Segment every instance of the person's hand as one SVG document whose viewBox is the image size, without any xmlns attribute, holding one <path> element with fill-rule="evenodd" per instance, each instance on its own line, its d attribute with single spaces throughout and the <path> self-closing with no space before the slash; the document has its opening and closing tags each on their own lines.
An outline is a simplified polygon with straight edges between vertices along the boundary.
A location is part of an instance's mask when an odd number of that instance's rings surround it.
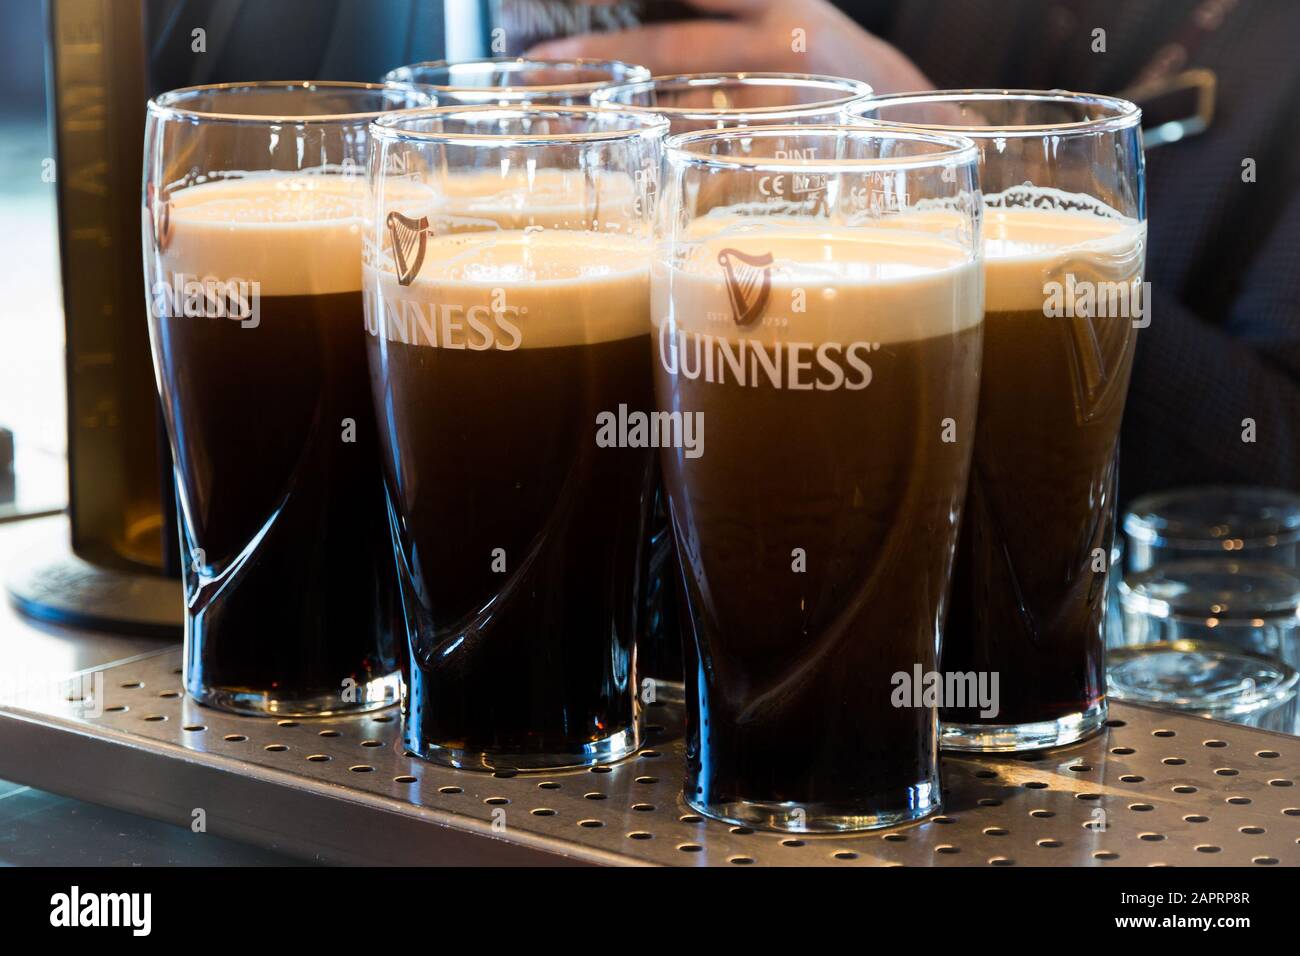
<svg viewBox="0 0 1300 956">
<path fill-rule="evenodd" d="M 653 74 L 706 72 L 765 71 L 838 75 L 867 81 L 878 93 L 930 89 L 931 84 L 910 60 L 891 45 L 864 30 L 827 0 L 689 0 L 689 4 L 710 19 L 656 23 L 625 31 L 577 36 L 540 43 L 527 52 L 529 56 L 556 59 L 579 57 L 622 60 L 647 66 Z"/>
</svg>

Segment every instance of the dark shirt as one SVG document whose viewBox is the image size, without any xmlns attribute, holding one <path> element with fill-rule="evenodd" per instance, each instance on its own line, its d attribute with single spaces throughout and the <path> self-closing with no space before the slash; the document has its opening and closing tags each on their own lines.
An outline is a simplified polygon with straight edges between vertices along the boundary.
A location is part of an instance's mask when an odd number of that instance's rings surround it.
<svg viewBox="0 0 1300 956">
<path fill-rule="evenodd" d="M 1151 327 L 1140 332 L 1121 444 L 1121 499 L 1169 486 L 1215 483 L 1252 483 L 1300 489 L 1300 3 L 1293 0 L 1240 0 L 1218 29 L 1201 40 L 1184 68 L 1211 68 L 1218 79 L 1217 113 L 1207 132 L 1149 151 L 1147 166 L 1149 238 L 1147 273 L 1153 292 Z M 1134 82 L 1161 46 L 1180 35 L 1198 0 L 889 0 L 839 5 L 912 58 L 938 87 L 1062 88 L 1117 94 Z M 1107 52 L 1092 53 L 1092 30 L 1106 30 Z M 1242 182 L 1242 162 L 1256 160 L 1257 182 Z M 1255 442 L 1242 442 L 1245 419 L 1255 422 Z"/>
<path fill-rule="evenodd" d="M 147 0 L 145 7 L 151 93 L 208 83 L 266 80 L 330 80 L 375 81 L 395 66 L 444 56 L 443 4 L 421 0 Z M 204 52 L 195 52 L 193 30 L 202 27 Z"/>
</svg>

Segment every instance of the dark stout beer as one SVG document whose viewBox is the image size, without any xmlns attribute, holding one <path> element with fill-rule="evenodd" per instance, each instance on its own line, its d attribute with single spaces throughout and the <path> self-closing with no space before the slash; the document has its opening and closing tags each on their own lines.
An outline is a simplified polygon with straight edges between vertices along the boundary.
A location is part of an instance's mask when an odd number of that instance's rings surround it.
<svg viewBox="0 0 1300 956">
<path fill-rule="evenodd" d="M 406 719 L 406 746 L 419 755 L 460 766 L 503 768 L 577 763 L 635 745 L 637 712 L 634 645 L 644 578 L 643 547 L 654 452 L 648 447 L 604 447 L 598 440 L 598 415 L 649 409 L 651 393 L 646 251 L 625 239 L 554 230 L 529 233 L 507 231 L 430 238 L 419 278 L 404 288 L 390 272 L 371 276 L 381 292 L 367 317 L 374 398 L 384 425 L 382 440 L 412 660 Z"/>
<path fill-rule="evenodd" d="M 953 601 L 943 645 L 943 671 L 999 672 L 999 714 L 981 718 L 977 708 L 943 710 L 944 721 L 987 727 L 1043 722 L 1099 711 L 1105 696 L 1103 616 L 1113 523 L 1118 437 L 1136 338 L 1131 295 L 1142 269 L 1143 232 L 1132 222 L 1084 213 L 990 208 L 986 222 L 986 297 L 984 364 L 974 459 L 953 584 Z M 1082 299 L 1085 288 L 1102 294 L 1088 303 Z M 1076 313 L 1122 311 L 1121 316 Z M 1076 314 L 1047 315 L 1046 309 Z M 1127 295 L 1129 307 L 1116 309 Z"/>
<path fill-rule="evenodd" d="M 364 183 L 326 176 L 257 175 L 174 192 L 166 217 L 151 293 L 153 343 L 163 406 L 174 443 L 189 602 L 185 686 L 202 701 L 240 709 L 312 714 L 395 700 L 399 621 L 364 349 L 357 208 Z"/>
<path fill-rule="evenodd" d="M 656 283 L 656 389 L 659 406 L 702 413 L 707 441 L 698 459 L 672 448 L 661 455 L 689 608 L 686 685 L 690 713 L 701 715 L 688 729 L 687 799 L 737 819 L 742 801 L 802 806 L 812 815 L 848 813 L 859 827 L 923 811 L 938 802 L 934 709 L 894 700 L 898 676 L 933 671 L 975 420 L 981 341 L 978 271 L 956 248 L 869 231 L 786 236 L 774 228 L 772 234 L 710 239 Z M 727 270 L 760 269 L 738 287 L 768 292 L 732 297 Z"/>
</svg>

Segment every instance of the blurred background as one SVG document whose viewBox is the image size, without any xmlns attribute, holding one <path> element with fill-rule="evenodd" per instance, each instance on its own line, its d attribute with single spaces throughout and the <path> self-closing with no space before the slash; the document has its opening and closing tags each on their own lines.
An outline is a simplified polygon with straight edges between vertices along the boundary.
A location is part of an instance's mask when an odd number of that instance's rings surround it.
<svg viewBox="0 0 1300 956">
<path fill-rule="evenodd" d="M 42 4 L 31 0 L 4 0 L 0 42 L 0 197 L 0 285 L 6 292 L 0 299 L 0 429 L 22 437 L 15 449 L 0 433 L 0 518 L 17 510 L 31 513 L 61 508 L 66 502 L 66 481 L 62 463 L 65 451 L 64 335 L 58 270 L 56 212 L 45 81 L 46 31 Z M 13 466 L 6 468 L 6 451 L 16 450 L 23 481 L 19 485 Z"/>
</svg>

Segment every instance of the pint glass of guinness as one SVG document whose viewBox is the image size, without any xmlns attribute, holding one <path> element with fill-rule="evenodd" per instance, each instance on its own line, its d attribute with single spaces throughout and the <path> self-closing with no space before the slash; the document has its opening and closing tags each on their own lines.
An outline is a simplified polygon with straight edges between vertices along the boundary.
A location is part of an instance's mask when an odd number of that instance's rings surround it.
<svg viewBox="0 0 1300 956">
<path fill-rule="evenodd" d="M 372 127 L 371 210 L 365 265 L 367 346 L 411 661 L 404 716 L 406 747 L 418 756 L 459 767 L 492 770 L 577 766 L 615 760 L 635 750 L 639 739 L 635 653 L 654 450 L 644 423 L 651 404 L 649 277 L 654 205 L 666 122 L 653 116 L 585 108 L 453 107 L 383 118 Z"/>
<path fill-rule="evenodd" d="M 978 432 L 941 665 L 947 676 L 965 675 L 967 689 L 996 688 L 995 693 L 944 702 L 942 746 L 963 750 L 1011 751 L 1067 744 L 1096 732 L 1106 720 L 1104 620 L 1114 524 L 1118 437 L 1138 329 L 1146 324 L 1144 170 L 1139 109 L 1125 100 L 1060 92 L 956 91 L 879 97 L 860 110 L 867 119 L 960 131 L 979 145 L 985 206 L 986 334 Z"/>
<path fill-rule="evenodd" d="M 837 77 L 778 73 L 713 73 L 667 75 L 650 79 L 632 80 L 596 89 L 591 95 L 592 104 L 652 112 L 669 119 L 671 134 L 710 129 L 762 125 L 835 123 L 847 115 L 849 106 L 865 101 L 873 90 L 861 81 Z M 683 702 L 683 642 L 690 639 L 683 631 L 680 619 L 680 566 L 674 554 L 661 483 L 657 483 L 656 506 L 651 523 L 650 574 L 639 657 L 649 683 L 644 685 L 657 700 L 674 703 Z"/>
<path fill-rule="evenodd" d="M 376 114 L 430 102 L 426 94 L 369 84 L 275 83 L 188 88 L 159 96 L 149 106 L 145 150 L 143 225 L 146 294 L 156 379 L 175 464 L 185 597 L 184 685 L 200 703 L 253 714 L 322 715 L 387 706 L 398 699 L 400 626 L 364 346 L 361 289 L 361 231 L 367 127 Z"/>
<path fill-rule="evenodd" d="M 688 610 L 686 800 L 700 812 L 737 824 L 810 832 L 862 829 L 919 818 L 939 807 L 936 705 L 923 690 L 932 681 L 975 429 L 983 319 L 976 150 L 967 139 L 928 133 L 812 125 L 686 133 L 669 141 L 661 234 L 652 280 L 656 429 Z"/>
<path fill-rule="evenodd" d="M 400 67 L 385 74 L 384 81 L 404 85 L 416 85 L 435 95 L 439 106 L 525 105 L 586 106 L 594 92 L 612 84 L 648 81 L 651 75 L 646 68 L 622 62 L 582 58 L 555 60 L 500 57 L 462 61 L 431 61 Z"/>
</svg>

